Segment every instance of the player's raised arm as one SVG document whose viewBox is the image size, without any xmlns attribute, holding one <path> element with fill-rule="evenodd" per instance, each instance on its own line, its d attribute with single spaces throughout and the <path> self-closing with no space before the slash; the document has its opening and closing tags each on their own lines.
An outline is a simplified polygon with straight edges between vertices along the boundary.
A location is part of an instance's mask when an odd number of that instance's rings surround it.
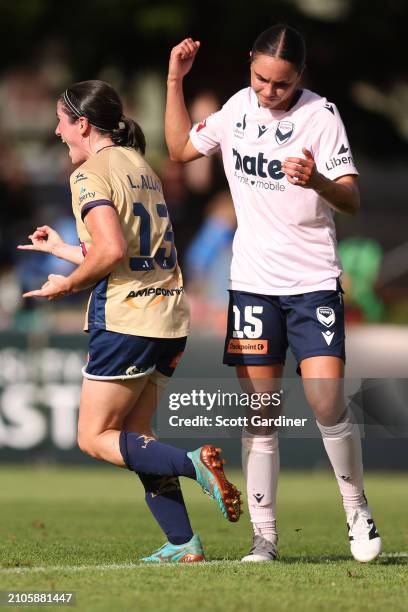
<svg viewBox="0 0 408 612">
<path fill-rule="evenodd" d="M 185 105 L 183 89 L 183 78 L 190 71 L 196 55 L 200 46 L 200 42 L 187 38 L 178 45 L 173 48 L 170 55 L 169 68 L 167 83 L 167 98 L 165 118 L 165 136 L 170 158 L 174 161 L 190 161 L 198 158 L 202 156 L 193 145 L 190 140 L 189 135 L 192 124 L 191 119 Z"/>
<path fill-rule="evenodd" d="M 31 244 L 18 245 L 18 250 L 27 250 L 48 253 L 62 259 L 78 265 L 82 264 L 83 258 L 82 250 L 80 246 L 76 246 L 65 243 L 57 232 L 52 228 L 46 225 L 35 228 L 37 229 L 27 237 L 31 240 Z"/>
</svg>

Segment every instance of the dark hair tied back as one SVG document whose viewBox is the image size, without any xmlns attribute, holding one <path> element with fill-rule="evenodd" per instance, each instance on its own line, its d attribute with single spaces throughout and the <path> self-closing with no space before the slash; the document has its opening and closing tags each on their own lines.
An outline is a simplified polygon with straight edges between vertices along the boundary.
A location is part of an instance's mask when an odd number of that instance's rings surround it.
<svg viewBox="0 0 408 612">
<path fill-rule="evenodd" d="M 128 117 L 122 116 L 120 120 L 118 129 L 115 129 L 110 135 L 112 140 L 116 145 L 135 148 L 143 154 L 145 153 L 146 146 L 146 142 L 144 134 L 138 123 Z"/>
<path fill-rule="evenodd" d="M 118 94 L 108 83 L 98 80 L 89 80 L 73 84 L 59 98 L 72 122 L 83 116 L 99 131 L 109 135 L 116 145 L 134 148 L 144 154 L 146 147 L 146 141 L 141 127 L 133 120 L 123 116 L 123 107 L 122 102 Z"/>
<path fill-rule="evenodd" d="M 262 54 L 287 61 L 294 65 L 300 74 L 305 65 L 306 51 L 304 38 L 297 30 L 285 24 L 278 24 L 269 28 L 260 34 L 253 45 L 252 52 L 252 60 L 258 54 Z"/>
</svg>

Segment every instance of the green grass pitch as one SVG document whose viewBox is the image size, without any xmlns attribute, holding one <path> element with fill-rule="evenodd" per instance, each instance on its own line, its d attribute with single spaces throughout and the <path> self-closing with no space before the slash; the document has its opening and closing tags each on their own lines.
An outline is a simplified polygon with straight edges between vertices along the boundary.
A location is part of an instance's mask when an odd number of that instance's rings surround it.
<svg viewBox="0 0 408 612">
<path fill-rule="evenodd" d="M 408 608 L 408 491 L 406 474 L 369 474 L 366 478 L 366 489 L 383 542 L 385 554 L 373 564 L 358 564 L 350 558 L 343 513 L 334 479 L 329 473 L 283 472 L 279 484 L 278 522 L 280 537 L 280 561 L 266 564 L 240 564 L 238 560 L 248 549 L 251 540 L 247 511 L 238 524 L 229 524 L 221 515 L 213 501 L 203 495 L 196 483 L 183 479 L 183 488 L 194 530 L 201 535 L 209 564 L 145 566 L 137 563 L 138 558 L 163 544 L 163 537 L 144 505 L 142 488 L 137 478 L 127 471 L 110 468 L 36 468 L 3 466 L 0 470 L 1 523 L 0 590 L 47 591 L 77 591 L 77 603 L 74 609 L 87 611 L 177 611 L 207 610 L 224 612 L 247 610 L 355 611 L 388 609 L 394 612 Z M 237 472 L 229 476 L 242 487 L 241 475 Z M 29 609 L 45 609 L 31 605 Z"/>
</svg>

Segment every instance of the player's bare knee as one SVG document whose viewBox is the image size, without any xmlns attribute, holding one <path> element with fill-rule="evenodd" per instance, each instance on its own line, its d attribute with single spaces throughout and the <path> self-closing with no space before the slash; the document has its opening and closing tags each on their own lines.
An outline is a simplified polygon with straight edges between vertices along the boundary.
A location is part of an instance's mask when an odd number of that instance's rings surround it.
<svg viewBox="0 0 408 612">
<path fill-rule="evenodd" d="M 329 405 L 322 405 L 316 410 L 314 407 L 314 413 L 317 420 L 321 425 L 326 426 L 334 426 L 338 424 L 342 419 L 342 415 L 344 414 L 344 410 L 339 410 L 337 406 Z"/>
<path fill-rule="evenodd" d="M 324 395 L 318 396 L 316 395 L 312 398 L 307 398 L 317 420 L 323 425 L 328 425 L 328 426 L 337 424 L 341 420 L 341 416 L 344 414 L 345 408 L 344 403 L 338 401 L 334 398 L 326 397 Z"/>
<path fill-rule="evenodd" d="M 323 405 L 313 406 L 313 411 L 317 421 L 323 425 L 333 425 L 337 422 L 336 416 L 333 412 L 332 407 Z"/>
</svg>

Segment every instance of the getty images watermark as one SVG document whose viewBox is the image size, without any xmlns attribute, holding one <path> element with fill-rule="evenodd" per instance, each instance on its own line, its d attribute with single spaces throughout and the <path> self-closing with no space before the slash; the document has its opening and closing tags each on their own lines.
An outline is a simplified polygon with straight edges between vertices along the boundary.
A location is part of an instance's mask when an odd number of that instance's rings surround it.
<svg viewBox="0 0 408 612">
<path fill-rule="evenodd" d="M 242 382 L 242 386 L 235 378 L 227 379 L 173 379 L 163 395 L 157 417 L 157 431 L 159 436 L 170 438 L 240 438 L 243 427 L 254 433 L 276 428 L 307 433 L 306 437 L 310 436 L 310 427 L 315 427 L 313 419 L 310 414 L 287 410 L 287 399 L 294 394 L 287 386 L 285 382 L 273 384 L 269 381 L 256 381 L 255 386 L 252 381 Z"/>
<path fill-rule="evenodd" d="M 193 389 L 188 392 L 171 392 L 168 399 L 168 409 L 175 412 L 181 409 L 197 409 L 212 414 L 198 414 L 188 416 L 176 414 L 168 416 L 169 427 L 211 427 L 220 428 L 253 426 L 254 427 L 304 427 L 308 418 L 291 418 L 284 415 L 268 416 L 263 416 L 264 409 L 277 408 L 281 407 L 283 395 L 283 390 L 272 392 L 249 393 L 243 392 L 228 392 L 218 389 L 214 392 L 210 392 L 203 389 Z M 226 410 L 235 409 L 239 416 L 231 416 L 224 414 Z M 239 415 L 243 408 L 250 414 Z M 221 410 L 221 414 L 214 413 Z"/>
<path fill-rule="evenodd" d="M 354 420 L 359 426 L 361 437 L 372 438 L 408 438 L 408 379 L 302 379 L 298 377 L 278 381 L 262 380 L 255 381 L 230 379 L 172 379 L 165 391 L 161 400 L 157 418 L 157 434 L 164 438 L 241 438 L 243 428 L 248 428 L 251 433 L 263 435 L 273 428 L 278 428 L 281 437 L 304 438 L 321 438 L 314 415 L 307 400 L 307 396 L 322 398 L 338 402 L 340 409 L 348 408 L 352 412 Z"/>
</svg>

